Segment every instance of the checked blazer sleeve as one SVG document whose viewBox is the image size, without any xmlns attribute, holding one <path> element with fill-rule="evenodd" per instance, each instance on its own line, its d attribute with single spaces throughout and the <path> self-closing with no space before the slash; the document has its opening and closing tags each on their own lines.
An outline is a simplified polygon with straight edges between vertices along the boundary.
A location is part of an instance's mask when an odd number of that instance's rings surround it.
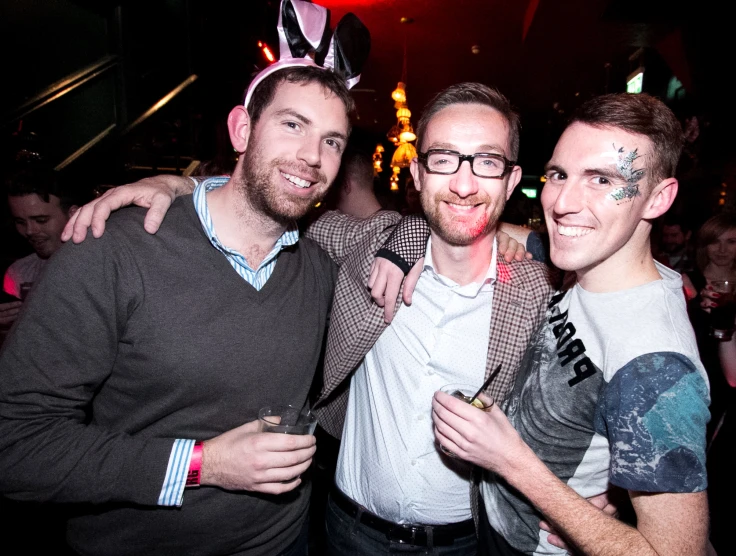
<svg viewBox="0 0 736 556">
<path fill-rule="evenodd" d="M 383 309 L 373 302 L 367 285 L 371 265 L 378 250 L 384 243 L 400 219 L 398 212 L 380 211 L 368 219 L 361 220 L 335 212 L 327 212 L 308 228 L 306 235 L 314 240 L 340 265 L 331 314 L 324 360 L 323 386 L 314 408 L 321 426 L 333 436 L 340 438 L 348 400 L 349 378 L 378 338 L 387 325 L 383 319 Z"/>
<path fill-rule="evenodd" d="M 398 213 L 381 210 L 365 220 L 350 216 L 337 211 L 329 211 L 325 213 L 305 230 L 305 236 L 318 243 L 338 265 L 342 265 L 351 255 L 359 255 L 370 256 L 372 261 L 380 244 L 374 250 L 371 246 L 380 237 L 385 238 L 397 223 L 400 217 Z"/>
</svg>

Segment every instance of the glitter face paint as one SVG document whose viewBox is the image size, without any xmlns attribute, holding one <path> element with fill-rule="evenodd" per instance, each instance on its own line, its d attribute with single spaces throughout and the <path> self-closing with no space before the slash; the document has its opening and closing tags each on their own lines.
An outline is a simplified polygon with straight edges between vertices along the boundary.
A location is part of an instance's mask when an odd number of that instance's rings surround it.
<svg viewBox="0 0 736 556">
<path fill-rule="evenodd" d="M 626 182 L 625 186 L 614 189 L 606 195 L 606 198 L 616 202 L 618 204 L 630 201 L 640 194 L 638 182 L 642 179 L 645 173 L 645 169 L 634 170 L 633 163 L 640 156 L 637 154 L 638 148 L 626 153 L 624 147 L 617 149 L 614 144 L 613 147 L 616 152 L 616 169 Z"/>
</svg>

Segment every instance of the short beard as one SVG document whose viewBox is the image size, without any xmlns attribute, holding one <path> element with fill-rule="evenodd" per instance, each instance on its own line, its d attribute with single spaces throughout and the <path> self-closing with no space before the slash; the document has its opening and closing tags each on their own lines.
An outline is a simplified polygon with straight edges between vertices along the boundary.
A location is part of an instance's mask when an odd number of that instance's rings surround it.
<svg viewBox="0 0 736 556">
<path fill-rule="evenodd" d="M 489 199 L 487 195 L 476 195 L 462 199 L 451 193 L 436 193 L 432 198 L 421 189 L 420 194 L 421 205 L 431 230 L 449 245 L 458 246 L 466 246 L 470 245 L 480 238 L 487 236 L 496 229 L 500 217 L 505 207 L 505 197 L 501 197 L 497 205 L 493 207 L 493 213 L 484 221 L 480 219 L 470 225 L 456 223 L 441 214 L 439 207 L 442 201 L 455 202 L 459 204 L 466 203 L 476 204 L 484 202 L 488 204 Z"/>
<path fill-rule="evenodd" d="M 247 203 L 256 211 L 282 225 L 287 225 L 305 216 L 328 192 L 326 187 L 319 191 L 320 185 L 326 183 L 326 177 L 322 172 L 282 159 L 264 160 L 263 149 L 256 145 L 252 135 L 249 147 L 244 154 L 242 172 L 237 181 L 243 193 Z M 305 198 L 290 195 L 273 183 L 279 167 L 287 170 L 293 167 L 293 173 L 301 175 L 308 175 L 311 182 L 318 182 L 311 186 L 317 192 L 313 195 Z"/>
</svg>

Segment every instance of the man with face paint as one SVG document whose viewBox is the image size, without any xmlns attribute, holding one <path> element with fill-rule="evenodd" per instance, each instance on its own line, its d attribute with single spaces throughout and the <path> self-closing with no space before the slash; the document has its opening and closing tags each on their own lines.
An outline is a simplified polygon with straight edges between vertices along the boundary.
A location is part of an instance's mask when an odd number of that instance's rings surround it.
<svg viewBox="0 0 736 556">
<path fill-rule="evenodd" d="M 708 420 L 708 385 L 687 317 L 680 276 L 652 259 L 649 238 L 653 220 L 668 211 L 679 188 L 674 173 L 682 144 L 682 129 L 669 108 L 651 96 L 622 94 L 599 97 L 582 105 L 562 135 L 547 166 L 542 201 L 549 231 L 553 264 L 568 272 L 566 284 L 550 302 L 546 319 L 527 350 L 513 391 L 503 411 L 497 407 L 484 412 L 438 391 L 434 396 L 433 413 L 437 441 L 454 454 L 487 470 L 481 489 L 480 554 L 563 554 L 565 550 L 551 544 L 547 530 L 551 528 L 571 547 L 583 554 L 705 554 L 708 530 L 705 459 L 705 427 Z M 604 514 L 584 499 L 607 491 L 610 483 L 628 491 L 638 519 L 634 528 Z"/>
</svg>

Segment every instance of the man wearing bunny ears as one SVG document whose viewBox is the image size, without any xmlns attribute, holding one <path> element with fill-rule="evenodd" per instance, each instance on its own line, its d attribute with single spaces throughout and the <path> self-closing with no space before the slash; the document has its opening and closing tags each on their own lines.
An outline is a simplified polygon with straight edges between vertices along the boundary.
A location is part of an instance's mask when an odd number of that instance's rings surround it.
<svg viewBox="0 0 736 556">
<path fill-rule="evenodd" d="M 348 116 L 354 106 L 346 86 L 357 81 L 356 64 L 342 53 L 340 24 L 333 37 L 310 26 L 300 45 L 290 34 L 289 51 L 316 49 L 315 59 L 287 57 L 258 75 L 248 90 L 244 106 L 236 106 L 227 118 L 230 138 L 240 157 L 232 177 L 226 184 L 205 182 L 174 203 L 165 224 L 154 237 L 142 229 L 143 209 L 120 210 L 109 222 L 107 235 L 99 239 L 64 246 L 50 263 L 0 356 L 0 491 L 16 500 L 74 503 L 74 516 L 68 522 L 67 541 L 81 554 L 241 554 L 251 556 L 305 556 L 309 486 L 300 479 L 315 452 L 315 437 L 259 433 L 258 409 L 275 404 L 304 405 L 319 358 L 336 276 L 336 265 L 310 239 L 300 238 L 294 222 L 322 198 L 336 176 L 350 130 Z M 318 14 L 326 24 L 325 8 L 302 2 L 284 2 L 280 26 Z M 354 17 L 346 21 L 350 36 L 367 34 Z M 326 71 L 316 65 L 329 62 L 341 73 Z"/>
</svg>

